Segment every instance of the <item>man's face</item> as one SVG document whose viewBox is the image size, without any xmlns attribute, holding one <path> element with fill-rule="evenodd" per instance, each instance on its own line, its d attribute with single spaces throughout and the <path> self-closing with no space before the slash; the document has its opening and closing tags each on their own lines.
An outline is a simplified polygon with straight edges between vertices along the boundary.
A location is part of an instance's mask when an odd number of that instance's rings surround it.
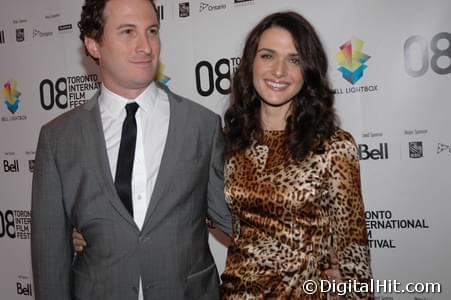
<svg viewBox="0 0 451 300">
<path fill-rule="evenodd" d="M 89 52 L 93 57 L 98 58 L 103 82 L 106 87 L 117 94 L 130 99 L 136 98 L 151 82 L 155 78 L 158 66 L 160 51 L 159 25 L 156 13 L 149 0 L 108 0 L 104 10 L 103 17 L 105 21 L 103 34 L 100 41 L 96 41 L 89 37 L 85 37 L 85 44 Z"/>
</svg>

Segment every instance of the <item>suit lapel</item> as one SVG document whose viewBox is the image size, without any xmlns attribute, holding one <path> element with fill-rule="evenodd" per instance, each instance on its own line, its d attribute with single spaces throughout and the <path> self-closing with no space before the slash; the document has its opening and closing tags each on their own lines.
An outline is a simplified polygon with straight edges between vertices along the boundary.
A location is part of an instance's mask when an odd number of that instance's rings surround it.
<svg viewBox="0 0 451 300">
<path fill-rule="evenodd" d="M 170 107 L 170 114 L 167 138 L 166 140 L 165 147 L 163 154 L 154 188 L 146 214 L 145 220 L 143 226 L 143 230 L 149 222 L 159 202 L 161 202 L 165 192 L 170 186 L 172 171 L 173 173 L 174 159 L 176 158 L 175 149 L 181 146 L 177 144 L 181 139 L 179 138 L 186 120 L 187 114 L 183 112 L 180 102 L 183 100 L 174 94 L 166 87 L 158 84 L 158 87 L 163 89 L 167 93 Z"/>
<path fill-rule="evenodd" d="M 124 206 L 117 194 L 111 174 L 102 125 L 98 101 L 99 91 L 93 97 L 83 108 L 86 110 L 86 117 L 81 124 L 83 140 L 88 158 L 89 164 L 95 172 L 101 188 L 103 189 L 108 199 L 117 212 L 132 225 L 137 228 L 133 218 Z"/>
</svg>

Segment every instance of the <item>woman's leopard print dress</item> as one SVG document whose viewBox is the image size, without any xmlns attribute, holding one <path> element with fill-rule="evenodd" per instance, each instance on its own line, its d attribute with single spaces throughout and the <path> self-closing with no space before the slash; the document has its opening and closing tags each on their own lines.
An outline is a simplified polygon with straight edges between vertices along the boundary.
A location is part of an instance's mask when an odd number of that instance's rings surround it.
<svg viewBox="0 0 451 300">
<path fill-rule="evenodd" d="M 345 281 L 354 280 L 367 283 L 371 278 L 369 251 L 361 191 L 358 159 L 356 145 L 351 135 L 338 128 L 325 144 L 323 153 L 310 155 L 301 162 L 294 161 L 283 148 L 285 135 L 283 131 L 265 131 L 262 145 L 255 143 L 245 151 L 232 157 L 227 161 L 225 169 L 225 186 L 226 196 L 234 217 L 234 230 L 232 243 L 228 250 L 225 272 L 222 276 L 222 299 L 327 299 L 334 296 L 319 292 L 309 295 L 304 292 L 303 285 L 307 280 L 314 280 L 319 284 L 322 278 L 321 272 L 328 268 L 329 251 L 334 250 L 338 257 L 342 276 Z"/>
</svg>

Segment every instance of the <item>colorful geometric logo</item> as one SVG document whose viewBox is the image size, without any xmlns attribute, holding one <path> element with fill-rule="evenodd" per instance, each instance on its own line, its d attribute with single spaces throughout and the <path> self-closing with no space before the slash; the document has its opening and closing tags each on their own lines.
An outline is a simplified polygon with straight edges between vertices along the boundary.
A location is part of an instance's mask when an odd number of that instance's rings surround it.
<svg viewBox="0 0 451 300">
<path fill-rule="evenodd" d="M 17 85 L 15 80 L 10 80 L 3 85 L 2 94 L 4 98 L 5 107 L 13 114 L 17 111 L 19 107 L 20 100 L 19 98 L 21 94 L 20 92 L 16 90 L 16 85 Z"/>
<path fill-rule="evenodd" d="M 167 86 L 170 79 L 170 77 L 166 76 L 164 73 L 165 69 L 165 65 L 161 63 L 160 63 L 158 67 L 157 75 L 156 76 L 156 80 L 160 82 L 164 85 Z"/>
<path fill-rule="evenodd" d="M 340 50 L 336 56 L 336 60 L 339 66 L 338 70 L 342 73 L 343 78 L 349 82 L 353 85 L 363 76 L 363 72 L 367 67 L 366 63 L 370 56 L 362 52 L 364 42 L 357 38 L 353 38 L 340 46 Z"/>
</svg>

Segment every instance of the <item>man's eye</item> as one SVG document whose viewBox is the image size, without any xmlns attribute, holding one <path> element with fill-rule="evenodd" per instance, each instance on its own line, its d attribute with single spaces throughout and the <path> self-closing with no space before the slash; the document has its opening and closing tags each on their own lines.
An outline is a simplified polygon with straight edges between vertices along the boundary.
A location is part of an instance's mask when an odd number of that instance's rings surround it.
<svg viewBox="0 0 451 300">
<path fill-rule="evenodd" d="M 158 35 L 159 33 L 159 29 L 157 28 L 153 28 L 149 29 L 149 34 L 152 35 Z"/>
</svg>

